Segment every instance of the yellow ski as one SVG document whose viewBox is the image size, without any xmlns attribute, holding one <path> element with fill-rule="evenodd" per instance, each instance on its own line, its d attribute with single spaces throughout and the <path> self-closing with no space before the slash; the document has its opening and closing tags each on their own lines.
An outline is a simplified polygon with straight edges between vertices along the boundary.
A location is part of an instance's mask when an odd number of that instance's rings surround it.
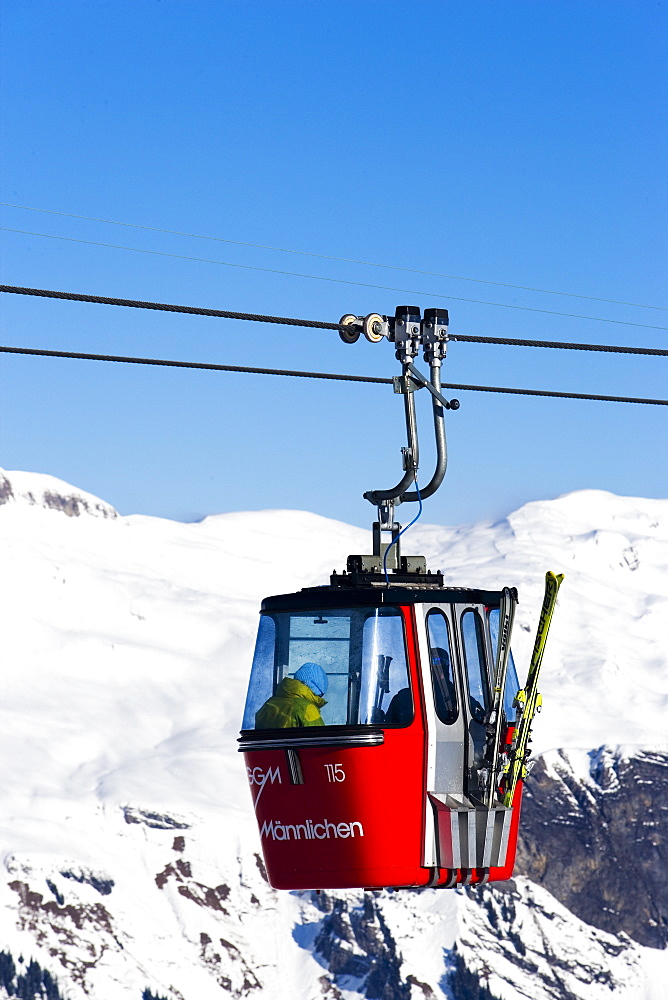
<svg viewBox="0 0 668 1000">
<path fill-rule="evenodd" d="M 514 703 L 517 713 L 513 741 L 509 755 L 510 761 L 504 782 L 504 805 L 511 806 L 517 782 L 525 777 L 527 772 L 526 764 L 530 753 L 528 746 L 530 740 L 533 718 L 542 705 L 542 697 L 538 691 L 538 678 L 550 625 L 563 575 L 546 572 L 545 590 L 538 627 L 525 688 L 518 692 Z"/>
</svg>

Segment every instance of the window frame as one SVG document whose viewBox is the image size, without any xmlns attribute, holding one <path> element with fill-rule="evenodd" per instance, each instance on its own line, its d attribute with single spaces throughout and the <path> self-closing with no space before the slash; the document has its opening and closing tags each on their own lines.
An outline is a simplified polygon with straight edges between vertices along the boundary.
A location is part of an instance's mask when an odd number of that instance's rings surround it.
<svg viewBox="0 0 668 1000">
<path fill-rule="evenodd" d="M 466 607 L 459 617 L 459 624 L 467 688 L 467 696 L 470 718 L 479 725 L 484 725 L 491 706 L 491 696 L 489 670 L 485 637 L 485 624 L 478 608 Z M 475 625 L 475 637 L 478 655 L 479 670 L 478 674 L 482 688 L 482 718 L 473 706 L 474 699 L 479 704 L 473 695 L 464 622 L 467 614 L 472 614 Z"/>
<path fill-rule="evenodd" d="M 455 664 L 453 657 L 452 633 L 448 617 L 441 607 L 432 607 L 426 612 L 425 623 L 429 656 L 430 672 L 435 712 L 437 717 L 442 724 L 448 726 L 454 725 L 460 717 L 460 700 L 458 691 Z M 440 616 L 445 624 L 447 644 L 447 652 L 449 659 L 449 679 L 452 684 L 454 704 L 454 715 L 450 718 L 444 718 L 439 711 L 438 702 L 436 695 L 436 683 L 435 670 L 432 658 L 432 654 L 435 648 L 443 649 L 442 645 L 437 647 L 432 644 L 432 635 L 430 629 L 430 620 L 434 616 Z"/>
<path fill-rule="evenodd" d="M 509 657 L 502 702 L 502 707 L 507 725 L 514 725 L 516 720 L 516 712 L 512 711 L 510 699 L 508 692 L 508 681 L 512 671 L 517 686 L 517 690 L 513 696 L 513 702 L 518 691 L 521 690 L 521 686 L 511 646 L 509 650 Z M 497 624 L 497 630 L 496 647 L 492 628 L 491 615 L 496 612 L 500 622 L 500 607 L 487 607 L 486 612 L 487 627 L 489 634 L 491 662 L 493 671 L 496 664 L 496 656 L 498 645 L 498 634 L 499 624 Z"/>
</svg>

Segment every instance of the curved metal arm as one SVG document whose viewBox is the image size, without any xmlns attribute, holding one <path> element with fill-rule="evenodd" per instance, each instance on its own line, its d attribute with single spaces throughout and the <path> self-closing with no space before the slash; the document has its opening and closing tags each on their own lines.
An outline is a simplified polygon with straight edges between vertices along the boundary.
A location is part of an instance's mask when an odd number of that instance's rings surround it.
<svg viewBox="0 0 668 1000">
<path fill-rule="evenodd" d="M 447 447 L 445 430 L 443 406 L 436 396 L 432 396 L 433 415 L 437 454 L 436 469 L 430 482 L 420 490 L 420 496 L 424 499 L 434 494 L 441 485 L 447 469 Z M 440 393 L 441 389 L 440 374 L 440 364 L 430 364 L 430 378 L 433 387 Z M 400 502 L 417 502 L 419 499 L 417 491 L 403 493 L 400 498 Z"/>
<path fill-rule="evenodd" d="M 404 450 L 406 471 L 402 479 L 393 489 L 385 490 L 369 491 L 363 494 L 364 498 L 376 506 L 380 506 L 390 501 L 400 502 L 405 490 L 415 481 L 419 458 L 414 394 L 412 390 L 404 392 L 404 400 L 408 447 Z M 408 366 L 403 364 L 403 376 L 406 377 L 408 372 Z"/>
</svg>

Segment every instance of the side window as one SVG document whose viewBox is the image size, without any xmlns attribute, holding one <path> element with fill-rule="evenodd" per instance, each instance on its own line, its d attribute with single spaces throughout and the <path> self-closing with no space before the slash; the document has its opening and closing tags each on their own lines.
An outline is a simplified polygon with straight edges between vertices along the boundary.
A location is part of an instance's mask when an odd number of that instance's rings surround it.
<svg viewBox="0 0 668 1000">
<path fill-rule="evenodd" d="M 512 704 L 519 690 L 519 682 L 511 649 L 509 656 L 503 702 L 503 709 L 507 722 L 514 722 L 516 715 L 516 711 Z M 499 620 L 499 609 L 493 608 L 489 613 L 490 636 L 494 661 L 496 660 L 498 642 Z"/>
<path fill-rule="evenodd" d="M 362 633 L 361 688 L 358 720 L 360 724 L 377 723 L 396 726 L 406 726 L 412 722 L 414 715 L 412 696 L 409 684 L 404 635 L 403 620 L 399 612 L 389 608 L 379 608 L 365 618 Z"/>
<path fill-rule="evenodd" d="M 266 701 L 274 693 L 274 679 L 276 636 L 276 624 L 273 618 L 263 613 L 260 619 L 251 674 L 242 725 L 243 730 L 255 729 L 255 716 L 257 712 Z"/>
<path fill-rule="evenodd" d="M 479 723 L 483 723 L 489 708 L 489 693 L 485 661 L 483 627 L 481 617 L 476 611 L 468 610 L 462 616 L 461 622 L 462 636 L 469 686 L 469 702 L 471 714 L 474 720 Z"/>
<path fill-rule="evenodd" d="M 435 710 L 440 721 L 447 725 L 454 723 L 458 716 L 458 707 L 450 645 L 448 623 L 444 614 L 440 611 L 430 611 L 427 616 L 427 627 L 429 642 L 431 672 L 435 703 Z"/>
</svg>

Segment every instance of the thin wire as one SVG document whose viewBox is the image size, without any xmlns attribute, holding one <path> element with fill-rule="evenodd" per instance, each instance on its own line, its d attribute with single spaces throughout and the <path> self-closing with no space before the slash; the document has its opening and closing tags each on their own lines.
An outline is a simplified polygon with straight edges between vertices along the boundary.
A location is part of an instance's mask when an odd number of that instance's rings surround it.
<svg viewBox="0 0 668 1000">
<path fill-rule="evenodd" d="M 197 262 L 202 262 L 240 269 L 290 276 L 367 288 L 391 291 L 455 301 L 487 305 L 495 307 L 531 312 L 605 323 L 668 331 L 668 327 L 579 314 L 572 314 L 558 311 L 504 303 L 494 302 L 419 290 L 402 288 L 303 273 L 236 263 L 112 244 L 4 227 L 0 227 L 0 231 L 4 231 L 81 244 L 122 250 Z"/>
<path fill-rule="evenodd" d="M 233 366 L 199 362 L 193 362 L 98 354 L 0 346 L 0 353 L 113 362 L 142 364 L 160 366 L 286 376 L 393 385 L 393 379 L 376 377 L 262 368 L 246 366 Z M 639 398 L 563 392 L 557 391 L 522 389 L 449 383 L 441 383 L 442 388 L 473 391 L 599 401 L 668 406 L 668 399 Z"/>
<path fill-rule="evenodd" d="M 241 246 L 360 265 L 469 282 L 540 293 L 661 311 L 668 311 L 668 307 L 663 307 L 601 297 L 521 285 L 484 279 L 474 278 L 388 264 L 367 261 L 248 242 L 142 225 L 45 209 L 0 202 L 2 206 L 46 214 L 131 228 L 147 231 L 225 243 L 231 245 Z"/>
<path fill-rule="evenodd" d="M 419 504 L 418 512 L 414 519 L 407 525 L 399 531 L 397 535 L 388 546 L 385 551 L 383 559 L 383 570 L 385 577 L 387 587 L 389 587 L 389 577 L 387 569 L 387 558 L 390 550 L 399 540 L 404 533 L 415 524 L 421 515 L 423 510 L 423 504 L 418 484 L 416 474 L 415 479 L 415 486 Z"/>
<path fill-rule="evenodd" d="M 207 316 L 321 329 L 350 331 L 350 327 L 342 324 L 267 315 L 145 301 L 33 288 L 18 286 L 0 285 L 0 292 L 110 305 Z M 541 348 L 563 349 L 638 355 L 668 356 L 667 349 L 565 342 L 559 342 L 489 337 L 458 334 L 449 336 L 449 341 Z"/>
</svg>

